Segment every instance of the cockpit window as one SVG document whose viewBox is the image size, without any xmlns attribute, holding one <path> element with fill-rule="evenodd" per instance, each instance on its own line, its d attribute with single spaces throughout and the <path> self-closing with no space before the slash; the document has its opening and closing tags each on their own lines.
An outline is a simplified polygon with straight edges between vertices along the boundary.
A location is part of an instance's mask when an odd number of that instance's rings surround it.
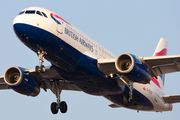
<svg viewBox="0 0 180 120">
<path fill-rule="evenodd" d="M 48 18 L 46 14 L 43 12 L 41 12 L 37 10 L 38 11 L 34 10 L 25 10 L 27 11 L 22 11 L 17 15 L 25 14 L 23 13 L 28 14 L 37 14 L 44 17 Z"/>
<path fill-rule="evenodd" d="M 20 15 L 24 13 L 26 11 L 22 11 L 17 15 Z"/>
<path fill-rule="evenodd" d="M 28 10 L 24 13 L 29 14 L 35 14 L 35 10 Z"/>
<path fill-rule="evenodd" d="M 47 15 L 43 12 L 42 13 L 47 19 Z"/>
<path fill-rule="evenodd" d="M 36 12 L 36 13 L 41 16 L 42 16 L 41 12 L 39 11 Z"/>
</svg>

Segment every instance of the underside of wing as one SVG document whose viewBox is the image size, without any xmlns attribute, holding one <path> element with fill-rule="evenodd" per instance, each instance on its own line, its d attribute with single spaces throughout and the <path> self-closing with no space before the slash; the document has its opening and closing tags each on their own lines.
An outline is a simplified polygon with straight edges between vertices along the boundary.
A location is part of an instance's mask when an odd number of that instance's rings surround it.
<svg viewBox="0 0 180 120">
<path fill-rule="evenodd" d="M 171 72 L 176 72 L 180 71 L 180 55 L 172 55 L 168 56 L 160 56 L 144 57 L 137 57 L 137 59 L 138 59 L 142 62 L 149 72 L 149 75 L 150 73 L 152 77 L 156 77 L 162 74 L 173 73 Z M 116 62 L 118 58 L 116 59 L 98 59 L 98 66 L 99 70 L 105 74 L 111 76 L 109 75 L 114 74 L 118 72 L 116 66 Z"/>
<path fill-rule="evenodd" d="M 174 95 L 170 96 L 166 95 L 167 96 L 162 96 L 163 100 L 167 103 L 176 103 L 180 102 L 180 95 Z"/>
<path fill-rule="evenodd" d="M 176 72 L 180 71 L 180 55 L 172 55 L 168 56 L 161 56 L 145 57 L 139 57 L 139 58 L 146 66 L 149 71 L 152 72 L 153 75 L 156 76 L 163 74 L 172 73 L 172 72 Z"/>
<path fill-rule="evenodd" d="M 61 88 L 61 86 L 63 90 L 73 90 L 78 91 L 80 90 L 65 80 L 63 82 L 63 78 L 51 67 L 46 67 L 46 69 L 44 73 L 38 73 L 34 70 L 22 69 L 25 70 L 25 74 L 29 74 L 37 83 L 38 85 L 46 91 L 48 90 L 46 89 L 51 89 L 52 91 L 56 91 L 52 89 L 55 89 L 55 84 L 56 86 L 56 87 Z M 6 82 L 8 81 L 5 82 L 4 77 L 5 76 L 0 76 L 0 89 L 10 89 L 10 88 Z M 13 69 L 19 68 L 17 67 L 13 67 Z M 24 79 L 27 80 L 27 78 Z"/>
<path fill-rule="evenodd" d="M 4 76 L 0 76 L 0 89 L 9 89 L 8 85 L 4 82 Z"/>
</svg>

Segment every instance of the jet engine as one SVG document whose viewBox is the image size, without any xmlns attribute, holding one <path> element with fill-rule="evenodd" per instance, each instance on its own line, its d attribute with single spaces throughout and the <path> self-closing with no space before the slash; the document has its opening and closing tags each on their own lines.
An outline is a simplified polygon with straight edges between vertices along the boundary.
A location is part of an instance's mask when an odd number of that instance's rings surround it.
<svg viewBox="0 0 180 120">
<path fill-rule="evenodd" d="M 40 88 L 36 81 L 35 81 L 31 75 L 22 68 L 20 67 L 11 67 L 7 69 L 4 74 L 4 79 L 6 83 L 10 88 L 19 93 L 24 95 L 31 96 L 37 96 L 39 94 L 40 90 Z"/>
<path fill-rule="evenodd" d="M 135 82 L 142 83 L 144 84 L 149 83 L 149 82 L 151 78 L 150 74 L 149 74 L 147 69 L 143 64 L 137 57 L 136 59 L 136 56 L 129 54 L 126 53 L 119 55 L 117 59 L 116 58 L 115 66 L 119 74 L 122 75 L 128 79 Z"/>
</svg>

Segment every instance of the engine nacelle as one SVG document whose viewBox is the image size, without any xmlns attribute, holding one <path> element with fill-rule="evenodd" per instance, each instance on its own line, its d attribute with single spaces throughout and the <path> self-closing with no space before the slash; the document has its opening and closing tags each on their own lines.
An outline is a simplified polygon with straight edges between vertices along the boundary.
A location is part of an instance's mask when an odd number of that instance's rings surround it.
<svg viewBox="0 0 180 120">
<path fill-rule="evenodd" d="M 124 76 L 130 80 L 136 82 L 145 84 L 150 82 L 151 77 L 150 74 L 149 74 L 147 69 L 140 60 L 133 55 L 125 53 L 126 54 L 123 54 L 119 55 L 117 59 L 116 58 L 115 66 L 119 74 L 123 75 Z"/>
<path fill-rule="evenodd" d="M 37 96 L 39 94 L 40 90 L 40 88 L 36 81 L 32 78 L 32 76 L 23 69 L 19 67 L 11 67 L 7 69 L 4 74 L 4 79 L 6 83 L 10 88 L 19 93 L 24 95 L 33 96 Z"/>
</svg>

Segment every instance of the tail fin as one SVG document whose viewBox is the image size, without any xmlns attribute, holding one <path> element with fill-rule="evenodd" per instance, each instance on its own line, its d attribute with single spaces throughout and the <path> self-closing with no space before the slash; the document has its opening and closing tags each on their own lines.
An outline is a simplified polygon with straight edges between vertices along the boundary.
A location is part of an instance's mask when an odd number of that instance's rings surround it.
<svg viewBox="0 0 180 120">
<path fill-rule="evenodd" d="M 160 56 L 167 55 L 168 42 L 164 39 L 162 37 L 159 42 L 153 55 L 154 56 Z M 159 75 L 157 80 L 155 80 L 155 78 L 150 79 L 154 82 L 156 83 L 154 84 L 157 84 L 163 91 L 164 88 L 165 74 L 161 74 L 160 77 Z"/>
</svg>

